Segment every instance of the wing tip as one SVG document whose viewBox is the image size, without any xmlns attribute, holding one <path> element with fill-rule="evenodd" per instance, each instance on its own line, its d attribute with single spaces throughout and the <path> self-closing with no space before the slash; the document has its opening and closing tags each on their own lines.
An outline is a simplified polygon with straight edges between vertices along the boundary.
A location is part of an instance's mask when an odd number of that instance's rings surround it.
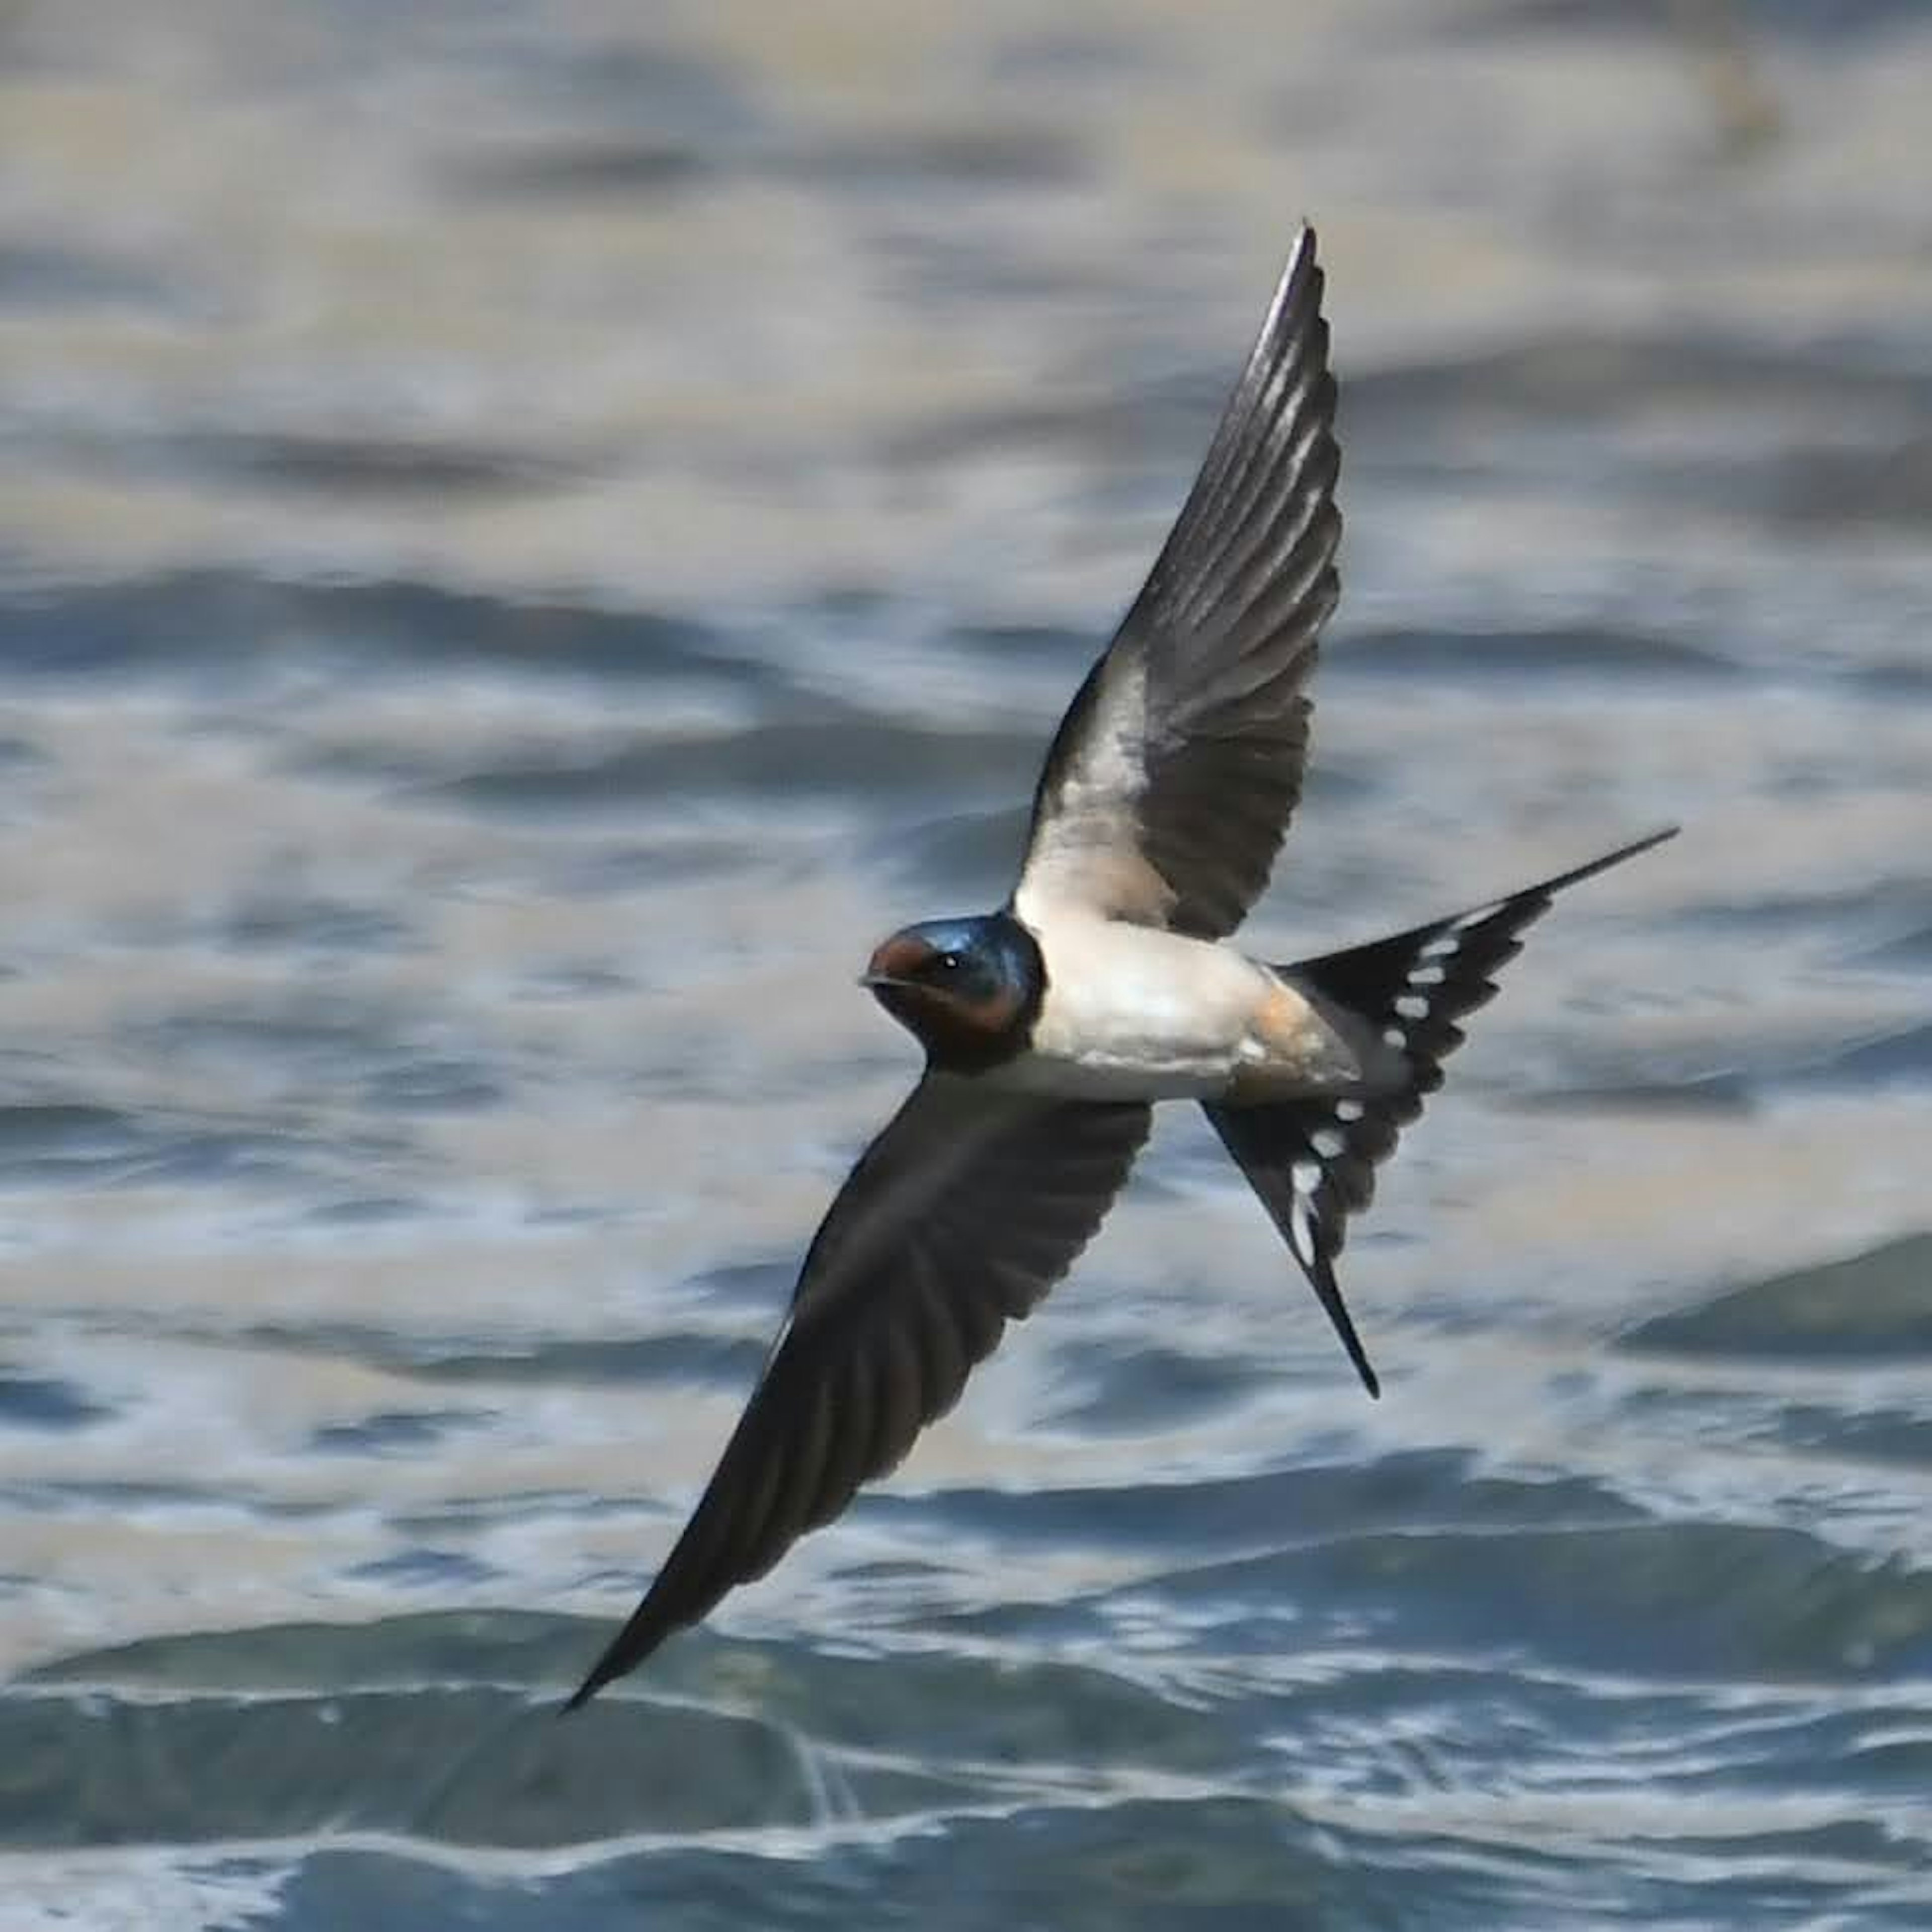
<svg viewBox="0 0 1932 1932">
<path fill-rule="evenodd" d="M 1316 230 L 1304 216 L 1294 236 L 1251 352 L 1247 372 L 1251 377 L 1256 368 L 1269 366 L 1280 357 L 1284 342 L 1296 340 L 1306 328 L 1320 331 L 1316 361 L 1325 371 L 1328 358 L 1327 329 L 1322 308 L 1326 278 L 1318 260 L 1318 243 Z"/>
<path fill-rule="evenodd" d="M 654 1585 L 625 1626 L 604 1648 L 582 1682 L 559 1708 L 559 1716 L 567 1715 L 584 1708 L 602 1689 L 640 1666 L 667 1639 L 691 1618 L 667 1620 L 658 1614 L 657 1586 Z M 651 1622 L 646 1621 L 646 1612 L 651 1612 Z"/>
<path fill-rule="evenodd" d="M 1300 320 L 1304 306 L 1313 324 L 1323 326 L 1321 305 L 1325 288 L 1325 277 L 1318 260 L 1318 241 L 1316 230 L 1304 218 L 1291 245 L 1286 261 L 1278 278 L 1275 292 L 1258 338 L 1261 345 L 1271 342 L 1282 327 L 1284 319 L 1292 315 Z M 1322 352 L 1318 359 L 1326 368 L 1326 340 L 1320 344 Z"/>
<path fill-rule="evenodd" d="M 632 1668 L 633 1660 L 618 1660 L 616 1654 L 617 1646 L 613 1645 L 604 1652 L 579 1685 L 560 1706 L 557 1714 L 560 1717 L 568 1716 L 581 1709 L 602 1690 Z"/>
</svg>

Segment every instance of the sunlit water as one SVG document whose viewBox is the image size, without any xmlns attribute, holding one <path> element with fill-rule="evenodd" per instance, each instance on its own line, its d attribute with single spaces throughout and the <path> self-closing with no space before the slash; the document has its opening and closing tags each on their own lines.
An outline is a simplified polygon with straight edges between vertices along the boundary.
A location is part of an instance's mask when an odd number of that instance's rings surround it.
<svg viewBox="0 0 1932 1932">
<path fill-rule="evenodd" d="M 1932 1006 L 1931 30 L 1915 5 L 1411 4 L 940 8 L 280 4 L 0 14 L 0 1926 L 368 1927 L 1921 1926 L 1932 1922 Z M 661 1557 L 745 1394 L 829 1191 L 914 1071 L 909 1046 L 850 983 L 882 930 L 1003 892 L 1044 738 L 1159 542 L 1300 213 L 1321 220 L 1344 390 L 1348 597 L 1322 677 L 1310 793 L 1255 944 L 1285 957 L 1453 908 L 1678 818 L 1678 844 L 1575 895 L 1536 934 L 1348 1249 L 1345 1280 L 1388 1387 L 1365 1401 L 1272 1232 L 1196 1120 L 1172 1121 L 1090 1255 L 894 1479 L 580 1718 L 550 1715 Z"/>
</svg>

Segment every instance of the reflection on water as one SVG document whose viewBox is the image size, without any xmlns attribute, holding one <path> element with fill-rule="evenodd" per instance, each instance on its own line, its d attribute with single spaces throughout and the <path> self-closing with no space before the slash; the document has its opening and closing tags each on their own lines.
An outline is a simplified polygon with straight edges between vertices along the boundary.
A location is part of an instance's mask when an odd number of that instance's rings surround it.
<svg viewBox="0 0 1932 1932">
<path fill-rule="evenodd" d="M 1915 6 L 1504 4 L 1178 11 L 1150 5 L 689 12 L 195 5 L 0 14 L 9 190 L 0 202 L 0 1874 L 8 1925 L 840 1924 L 1918 1925 L 1931 1913 L 1932 1595 L 1921 1560 L 1932 1487 L 1927 771 L 1932 769 L 1932 282 L 1924 274 L 1926 20 Z M 1039 748 L 1170 515 L 1300 211 L 1321 220 L 1344 384 L 1348 596 L 1319 686 L 1316 769 L 1257 950 L 1304 953 L 1470 901 L 1680 817 L 1687 836 L 1541 927 L 1349 1252 L 1347 1282 L 1389 1388 L 1366 1405 L 1245 1190 L 1192 1123 L 1172 1123 L 1089 1257 L 892 1482 L 568 1726 L 550 1715 L 664 1549 L 744 1395 L 828 1191 L 909 1076 L 904 1042 L 849 984 L 878 932 L 1004 890 Z"/>
</svg>

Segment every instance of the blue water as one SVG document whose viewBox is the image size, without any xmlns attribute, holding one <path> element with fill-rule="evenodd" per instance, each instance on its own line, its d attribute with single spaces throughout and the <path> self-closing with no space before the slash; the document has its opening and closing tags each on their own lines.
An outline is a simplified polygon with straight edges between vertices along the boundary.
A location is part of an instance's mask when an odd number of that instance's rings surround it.
<svg viewBox="0 0 1932 1932">
<path fill-rule="evenodd" d="M 381 8 L 17 9 L 0 22 L 0 1928 L 367 1927 L 1918 1927 L 1932 1923 L 1932 290 L 1924 206 L 1932 29 L 1918 7 L 1526 5 L 1000 8 Z M 1300 213 L 1320 221 L 1344 392 L 1346 598 L 1319 681 L 1312 778 L 1254 950 L 1304 954 L 1453 908 L 1681 819 L 1677 844 L 1579 892 L 1537 930 L 1350 1243 L 1343 1278 L 1387 1389 L 1369 1404 L 1239 1178 L 1194 1120 L 1166 1124 L 1099 1241 L 892 1479 L 579 1717 L 554 1714 L 664 1554 L 744 1397 L 830 1190 L 914 1072 L 909 1046 L 850 982 L 881 932 L 1004 892 L 1041 747 L 1163 532 Z"/>
</svg>

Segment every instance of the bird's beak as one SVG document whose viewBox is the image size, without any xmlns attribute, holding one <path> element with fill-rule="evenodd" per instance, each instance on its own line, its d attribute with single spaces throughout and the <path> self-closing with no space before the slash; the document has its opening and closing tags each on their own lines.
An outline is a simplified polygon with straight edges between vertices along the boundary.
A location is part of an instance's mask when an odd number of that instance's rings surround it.
<svg viewBox="0 0 1932 1932">
<path fill-rule="evenodd" d="M 898 933 L 886 940 L 874 950 L 858 982 L 862 988 L 875 992 L 883 988 L 906 987 L 914 983 L 909 974 L 930 956 L 930 948 L 922 941 Z"/>
</svg>

